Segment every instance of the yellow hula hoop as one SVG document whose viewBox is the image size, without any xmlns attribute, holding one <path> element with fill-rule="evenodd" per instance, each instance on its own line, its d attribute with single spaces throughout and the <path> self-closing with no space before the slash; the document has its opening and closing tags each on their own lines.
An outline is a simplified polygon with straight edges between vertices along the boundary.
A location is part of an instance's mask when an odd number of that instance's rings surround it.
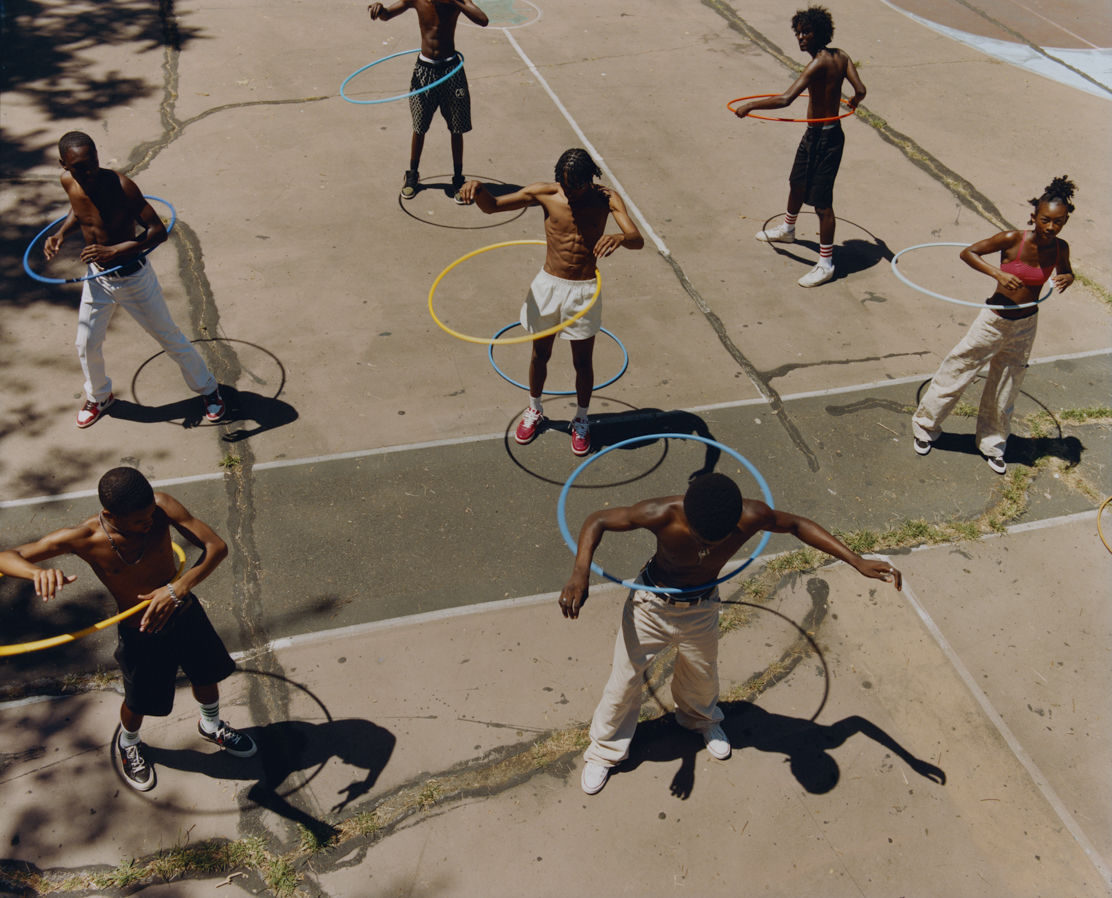
<svg viewBox="0 0 1112 898">
<path fill-rule="evenodd" d="M 107 628 L 144 609 L 151 601 L 145 600 L 121 613 L 84 629 L 67 634 L 27 643 L 5 646 L 0 646 L 0 657 L 4 657 L 33 652 L 75 641 L 96 632 Z M 178 560 L 178 568 L 173 583 L 180 578 L 184 570 L 186 559 L 185 554 L 181 547 L 172 542 L 172 548 Z"/>
<path fill-rule="evenodd" d="M 435 280 L 429 293 L 429 311 L 436 324 L 448 334 L 468 342 L 485 345 L 503 345 L 529 342 L 558 333 L 583 317 L 597 301 L 601 291 L 601 275 L 597 267 L 595 272 L 596 282 L 596 289 L 589 303 L 583 309 L 567 320 L 553 327 L 539 332 L 511 338 L 482 338 L 466 335 L 456 331 L 444 324 L 436 314 L 433 304 L 435 292 L 442 279 L 457 266 L 479 254 L 498 248 L 517 245 L 547 245 L 545 240 L 516 240 L 498 243 L 473 251 L 458 259 L 442 271 Z"/>
</svg>

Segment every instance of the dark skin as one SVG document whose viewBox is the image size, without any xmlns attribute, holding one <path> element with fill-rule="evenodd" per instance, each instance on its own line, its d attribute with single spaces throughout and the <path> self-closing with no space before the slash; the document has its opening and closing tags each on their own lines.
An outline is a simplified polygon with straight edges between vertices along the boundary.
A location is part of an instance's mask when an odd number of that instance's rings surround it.
<svg viewBox="0 0 1112 898">
<path fill-rule="evenodd" d="M 490 22 L 485 13 L 470 0 L 400 0 L 388 8 L 379 2 L 368 5 L 368 11 L 372 20 L 387 21 L 411 8 L 417 12 L 421 38 L 421 52 L 427 59 L 440 60 L 451 58 L 456 52 L 454 41 L 457 22 L 461 12 L 476 25 L 484 27 Z M 462 165 L 463 149 L 463 134 L 451 133 L 451 146 L 453 163 L 458 166 Z M 411 143 L 411 159 L 418 163 L 422 155 L 425 135 L 414 132 Z"/>
<path fill-rule="evenodd" d="M 1010 307 L 1038 300 L 1039 288 L 1024 284 L 1016 275 L 1007 273 L 985 261 L 982 257 L 996 252 L 1001 253 L 1001 264 L 1016 261 L 1022 247 L 1023 256 L 1019 261 L 1034 267 L 1046 267 L 1054 265 L 1057 273 L 1051 280 L 1059 294 L 1074 282 L 1074 277 L 1070 262 L 1068 244 L 1057 236 L 1069 219 L 1068 208 L 1058 200 L 1039 203 L 1032 219 L 1032 232 L 1024 244 L 1024 230 L 1002 232 L 963 249 L 959 257 L 970 267 L 995 279 L 999 286 L 987 303 L 994 308 L 995 313 L 1006 319 L 1018 319 L 1037 313 L 1037 307 L 1018 310 Z"/>
<path fill-rule="evenodd" d="M 185 602 L 193 588 L 211 574 L 229 553 L 226 544 L 208 525 L 197 519 L 171 495 L 156 492 L 149 507 L 126 515 L 114 515 L 106 510 L 77 526 L 59 530 L 36 541 L 0 553 L 0 574 L 34 581 L 35 593 L 47 602 L 78 577 L 56 569 L 39 567 L 40 562 L 71 553 L 85 562 L 114 597 L 121 612 L 150 599 L 145 611 L 124 620 L 122 624 L 146 632 L 158 632 L 168 623 L 176 608 L 168 585 L 178 569 L 171 545 L 170 527 L 203 552 L 200 559 L 173 584 L 178 599 Z M 203 705 L 219 700 L 218 684 L 194 685 L 193 694 Z M 121 722 L 128 731 L 137 731 L 144 718 L 122 705 Z"/>
<path fill-rule="evenodd" d="M 832 118 L 841 114 L 840 105 L 843 81 L 848 80 L 855 92 L 849 103 L 850 109 L 855 109 L 866 96 L 866 89 L 851 58 L 843 50 L 820 45 L 809 26 L 804 25 L 795 34 L 801 51 L 811 55 L 812 60 L 788 90 L 779 96 L 753 100 L 737 108 L 734 113 L 740 118 L 746 118 L 751 111 L 787 108 L 805 89 L 809 93 L 807 119 Z M 836 225 L 836 219 L 832 208 L 815 208 L 820 220 L 820 242 L 826 245 L 833 244 Z M 791 187 L 787 205 L 788 214 L 797 214 L 803 206 L 804 194 L 802 187 Z"/>
<path fill-rule="evenodd" d="M 509 194 L 495 197 L 478 181 L 468 181 L 459 192 L 464 205 L 474 203 L 483 212 L 489 214 L 538 206 L 543 208 L 547 249 L 544 270 L 559 278 L 576 281 L 593 280 L 598 259 L 608 256 L 622 246 L 635 251 L 644 247 L 644 239 L 629 215 L 620 196 L 614 191 L 593 183 L 584 186 L 566 187 L 558 183 L 536 183 Z M 594 337 L 570 341 L 576 376 L 577 403 L 584 408 L 589 404 L 594 384 L 593 359 Z M 541 396 L 547 375 L 547 366 L 557 334 L 533 340 L 529 374 L 530 395 Z M 608 219 L 611 214 L 622 233 L 604 233 Z"/>
<path fill-rule="evenodd" d="M 122 174 L 101 167 L 95 147 L 83 146 L 66 150 L 59 162 L 64 171 L 60 181 L 71 202 L 71 209 L 58 231 L 45 241 L 44 252 L 48 260 L 55 255 L 68 235 L 80 226 L 86 245 L 81 254 L 82 261 L 106 269 L 130 262 L 167 240 L 166 227 L 133 181 Z"/>
<path fill-rule="evenodd" d="M 627 532 L 639 529 L 648 530 L 657 537 L 656 551 L 649 563 L 649 574 L 657 585 L 678 588 L 697 587 L 717 579 L 723 566 L 759 531 L 791 534 L 802 542 L 850 565 L 864 576 L 893 583 L 898 591 L 902 586 L 902 574 L 887 562 L 862 558 L 813 521 L 787 512 L 773 509 L 761 501 L 745 498 L 741 516 L 736 527 L 727 537 L 717 541 L 705 540 L 689 523 L 683 511 L 683 495 L 645 500 L 630 507 L 600 510 L 587 517 L 581 529 L 574 569 L 558 600 L 564 618 L 576 619 L 589 594 L 590 564 L 605 532 Z"/>
</svg>

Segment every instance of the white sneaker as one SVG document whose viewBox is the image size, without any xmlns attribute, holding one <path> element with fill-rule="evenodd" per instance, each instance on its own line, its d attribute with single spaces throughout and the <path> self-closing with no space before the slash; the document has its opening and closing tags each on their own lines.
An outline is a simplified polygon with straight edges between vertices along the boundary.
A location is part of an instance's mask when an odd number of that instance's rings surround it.
<svg viewBox="0 0 1112 898">
<path fill-rule="evenodd" d="M 994 472 L 1001 475 L 1006 474 L 1007 470 L 1007 465 L 1002 457 L 986 457 L 988 465 Z"/>
<path fill-rule="evenodd" d="M 586 794 L 593 795 L 601 791 L 606 784 L 611 768 L 591 762 L 586 762 L 581 775 L 581 787 Z"/>
<path fill-rule="evenodd" d="M 795 228 L 782 223 L 774 228 L 760 231 L 754 236 L 757 240 L 762 242 L 789 243 L 795 243 Z"/>
<path fill-rule="evenodd" d="M 817 264 L 813 269 L 801 278 L 798 282 L 800 286 L 807 287 L 814 287 L 830 281 L 834 275 L 834 268 L 831 264 L 829 267 Z"/>
<path fill-rule="evenodd" d="M 731 756 L 732 750 L 731 745 L 727 736 L 721 726 L 716 724 L 712 729 L 703 734 L 704 739 L 709 753 L 718 760 L 726 760 Z"/>
<path fill-rule="evenodd" d="M 916 437 L 913 440 L 914 451 L 921 456 L 929 455 L 932 447 L 932 442 L 928 440 L 922 440 Z"/>
</svg>

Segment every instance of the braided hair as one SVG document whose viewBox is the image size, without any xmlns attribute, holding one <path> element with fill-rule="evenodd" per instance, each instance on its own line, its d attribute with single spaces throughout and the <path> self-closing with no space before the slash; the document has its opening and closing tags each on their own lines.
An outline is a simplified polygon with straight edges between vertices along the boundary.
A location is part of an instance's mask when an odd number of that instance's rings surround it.
<svg viewBox="0 0 1112 898">
<path fill-rule="evenodd" d="M 601 177 L 601 170 L 586 150 L 578 148 L 573 148 L 564 152 L 559 159 L 555 167 L 555 179 L 564 189 L 575 189 L 590 186 L 594 178 Z"/>
<path fill-rule="evenodd" d="M 1040 197 L 1029 199 L 1030 203 L 1036 212 L 1042 203 L 1059 203 L 1065 206 L 1070 214 L 1075 208 L 1071 201 L 1077 189 L 1075 184 L 1065 175 L 1052 179 L 1051 184 L 1046 187 L 1044 192 Z"/>
</svg>

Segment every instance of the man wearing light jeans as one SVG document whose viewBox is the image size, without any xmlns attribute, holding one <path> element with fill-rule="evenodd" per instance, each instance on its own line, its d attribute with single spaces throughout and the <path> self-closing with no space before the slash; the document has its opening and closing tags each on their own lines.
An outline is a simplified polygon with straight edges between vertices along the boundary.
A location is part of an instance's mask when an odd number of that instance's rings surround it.
<svg viewBox="0 0 1112 898">
<path fill-rule="evenodd" d="M 60 164 L 65 171 L 60 180 L 70 199 L 71 209 L 59 230 L 45 241 L 44 251 L 47 259 L 53 258 L 70 232 L 80 227 L 86 243 L 80 257 L 88 266 L 89 275 L 107 272 L 84 282 L 76 344 L 85 380 L 86 402 L 77 415 L 77 426 L 84 429 L 95 423 L 114 400 L 111 381 L 107 376 L 102 349 L 110 322 L 118 305 L 126 309 L 178 364 L 189 388 L 204 397 L 204 416 L 209 421 L 219 421 L 226 411 L 217 382 L 196 350 L 172 320 L 157 279 L 144 255 L 167 239 L 166 227 L 130 178 L 100 166 L 94 141 L 82 132 L 68 132 L 59 141 Z M 137 234 L 137 223 L 143 230 Z"/>
<path fill-rule="evenodd" d="M 647 529 L 657 537 L 656 551 L 635 582 L 648 586 L 677 588 L 685 592 L 661 595 L 645 590 L 632 590 L 624 607 L 622 625 L 616 643 L 612 673 L 592 721 L 580 784 L 588 795 L 604 788 L 612 768 L 628 756 L 640 709 L 643 674 L 662 650 L 671 646 L 678 648 L 671 685 L 677 723 L 702 735 L 710 755 L 723 761 L 731 756 L 730 741 L 720 724 L 724 716 L 718 707 L 719 687 L 717 665 L 719 596 L 717 587 L 705 585 L 714 581 L 725 564 L 759 530 L 791 534 L 803 542 L 854 567 L 861 575 L 901 585 L 901 574 L 887 562 L 861 558 L 814 522 L 742 496 L 736 484 L 723 474 L 709 473 L 693 480 L 685 495 L 646 500 L 627 508 L 604 509 L 588 516 L 581 530 L 573 575 L 558 599 L 564 618 L 575 619 L 587 598 L 591 561 L 604 533 Z"/>
</svg>

